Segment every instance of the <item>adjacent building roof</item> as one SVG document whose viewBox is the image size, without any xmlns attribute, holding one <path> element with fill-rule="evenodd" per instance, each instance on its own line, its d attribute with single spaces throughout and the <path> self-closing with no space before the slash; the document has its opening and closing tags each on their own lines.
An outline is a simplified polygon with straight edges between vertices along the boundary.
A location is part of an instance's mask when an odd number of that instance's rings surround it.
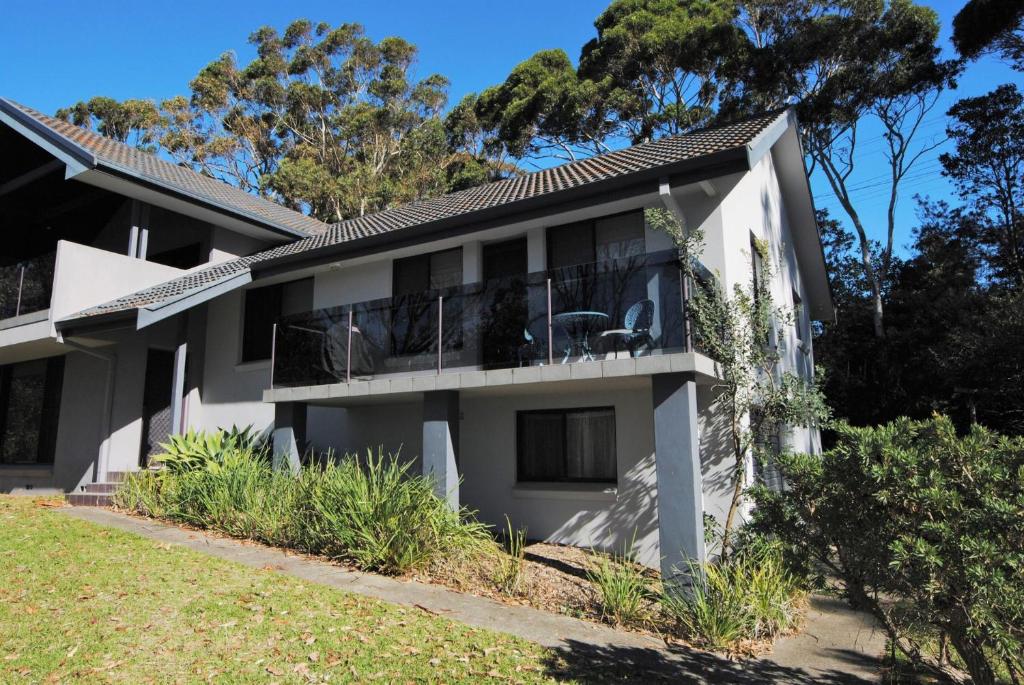
<svg viewBox="0 0 1024 685">
<path fill-rule="evenodd" d="M 412 229 L 428 228 L 453 222 L 472 223 L 484 216 L 512 214 L 522 205 L 535 206 L 538 201 L 560 202 L 573 191 L 601 194 L 613 181 L 655 179 L 683 170 L 713 170 L 727 159 L 750 165 L 749 154 L 772 129 L 783 130 L 790 124 L 789 111 L 766 114 L 739 122 L 666 138 L 430 199 L 411 203 L 331 225 L 325 232 L 252 255 L 196 270 L 170 281 L 86 310 L 71 318 L 78 319 L 137 309 L 158 309 L 215 287 L 250 271 L 258 271 L 265 266 L 328 255 L 337 247 Z"/>
<path fill-rule="evenodd" d="M 324 233 L 329 225 L 314 218 L 253 195 L 226 183 L 164 160 L 159 157 L 97 134 L 70 123 L 49 116 L 5 98 L 0 98 L 0 111 L 39 135 L 88 169 L 100 169 L 147 183 L 191 201 L 201 203 L 294 238 L 299 238 Z"/>
</svg>

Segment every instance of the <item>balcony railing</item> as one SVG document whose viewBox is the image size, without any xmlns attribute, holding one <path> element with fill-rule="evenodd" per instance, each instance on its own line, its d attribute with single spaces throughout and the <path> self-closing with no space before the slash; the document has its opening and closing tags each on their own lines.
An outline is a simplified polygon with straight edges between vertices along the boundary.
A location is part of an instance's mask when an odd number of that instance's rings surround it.
<svg viewBox="0 0 1024 685">
<path fill-rule="evenodd" d="M 55 252 L 0 267 L 0 320 L 44 310 L 49 308 L 53 288 L 55 257 Z"/>
<path fill-rule="evenodd" d="M 313 311 L 280 318 L 274 329 L 273 386 L 278 387 L 321 385 L 402 374 L 438 373 L 592 361 L 602 359 L 692 350 L 692 339 L 685 307 L 687 287 L 675 250 L 546 271 Z"/>
</svg>

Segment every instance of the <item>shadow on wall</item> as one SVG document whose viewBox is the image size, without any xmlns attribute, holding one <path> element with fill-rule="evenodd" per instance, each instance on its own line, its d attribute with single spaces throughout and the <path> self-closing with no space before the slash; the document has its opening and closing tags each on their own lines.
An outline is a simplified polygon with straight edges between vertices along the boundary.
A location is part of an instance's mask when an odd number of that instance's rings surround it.
<svg viewBox="0 0 1024 685">
<path fill-rule="evenodd" d="M 734 463 L 731 442 L 731 427 L 727 417 L 712 407 L 719 392 L 705 386 L 698 386 L 698 393 L 701 466 L 703 484 L 704 512 L 714 517 L 719 532 L 725 523 L 733 488 L 732 475 Z"/>
<path fill-rule="evenodd" d="M 638 462 L 621 478 L 616 501 L 606 508 L 579 511 L 557 529 L 551 537 L 555 539 L 582 538 L 589 539 L 589 544 L 581 545 L 612 553 L 624 553 L 632 543 L 632 553 L 639 562 L 657 568 L 660 562 L 660 554 L 657 515 L 656 480 L 654 455 L 649 455 Z"/>
<path fill-rule="evenodd" d="M 669 653 L 654 649 L 619 647 L 600 647 L 568 639 L 566 648 L 555 650 L 546 663 L 546 675 L 558 680 L 575 679 L 583 682 L 670 683 L 729 683 L 746 684 L 783 683 L 790 685 L 864 685 L 875 682 L 837 671 L 810 673 L 801 669 L 779 665 L 768 658 L 756 660 L 734 661 L 714 654 L 686 648 L 675 648 Z M 877 661 L 856 653 L 835 650 L 839 660 L 860 665 L 871 671 L 878 667 Z"/>
</svg>

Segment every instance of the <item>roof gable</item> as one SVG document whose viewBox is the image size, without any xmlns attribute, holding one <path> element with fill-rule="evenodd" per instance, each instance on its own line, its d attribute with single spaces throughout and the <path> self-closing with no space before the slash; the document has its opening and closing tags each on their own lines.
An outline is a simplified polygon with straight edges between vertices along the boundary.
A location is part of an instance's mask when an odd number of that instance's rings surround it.
<svg viewBox="0 0 1024 685">
<path fill-rule="evenodd" d="M 77 165 L 86 169 L 99 169 L 128 177 L 132 181 L 145 183 L 179 196 L 187 201 L 207 205 L 251 223 L 255 223 L 291 237 L 304 237 L 326 232 L 328 225 L 316 219 L 253 195 L 221 181 L 167 161 L 159 157 L 97 134 L 70 123 L 48 116 L 28 107 L 0 97 L 0 112 L 38 135 L 73 159 Z"/>
</svg>

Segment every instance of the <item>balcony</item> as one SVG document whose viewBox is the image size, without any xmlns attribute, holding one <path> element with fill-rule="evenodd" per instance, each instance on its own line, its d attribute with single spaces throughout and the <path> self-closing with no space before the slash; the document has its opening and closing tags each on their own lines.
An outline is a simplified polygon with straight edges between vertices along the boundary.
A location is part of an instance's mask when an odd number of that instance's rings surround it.
<svg viewBox="0 0 1024 685">
<path fill-rule="evenodd" d="M 55 265 L 56 251 L 0 267 L 0 320 L 8 319 L 46 310 L 50 307 Z"/>
<path fill-rule="evenodd" d="M 461 386 L 422 378 L 510 369 L 522 377 L 569 378 L 570 367 L 593 366 L 589 372 L 575 371 L 579 378 L 591 374 L 600 366 L 615 361 L 620 367 L 639 364 L 654 369 L 655 359 L 645 364 L 640 360 L 693 351 L 685 305 L 686 289 L 677 251 L 668 251 L 597 263 L 593 263 L 318 310 L 279 318 L 274 331 L 272 387 L 264 399 L 285 398 L 288 389 L 413 377 L 416 388 Z M 656 368 L 669 371 L 668 359 L 661 359 Z"/>
</svg>

